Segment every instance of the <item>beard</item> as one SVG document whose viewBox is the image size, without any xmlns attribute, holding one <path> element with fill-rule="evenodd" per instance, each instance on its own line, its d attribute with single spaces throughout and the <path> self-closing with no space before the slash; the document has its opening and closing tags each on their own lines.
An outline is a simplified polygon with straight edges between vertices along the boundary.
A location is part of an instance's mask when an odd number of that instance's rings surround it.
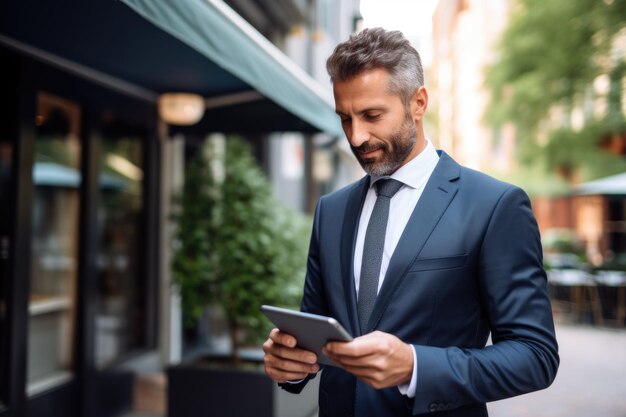
<svg viewBox="0 0 626 417">
<path fill-rule="evenodd" d="M 412 150 L 416 142 L 417 130 L 409 113 L 407 114 L 403 123 L 396 131 L 392 133 L 387 141 L 368 141 L 357 147 L 351 147 L 353 153 L 366 173 L 373 176 L 386 176 L 390 175 L 403 165 L 405 160 Z M 378 158 L 362 158 L 359 153 L 366 152 L 370 152 L 379 149 L 382 151 L 382 156 Z"/>
</svg>

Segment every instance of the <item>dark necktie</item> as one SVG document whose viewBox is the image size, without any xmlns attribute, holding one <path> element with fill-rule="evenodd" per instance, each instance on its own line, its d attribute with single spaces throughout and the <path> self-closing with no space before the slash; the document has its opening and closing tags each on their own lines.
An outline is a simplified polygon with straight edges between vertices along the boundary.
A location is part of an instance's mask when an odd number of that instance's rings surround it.
<svg viewBox="0 0 626 417">
<path fill-rule="evenodd" d="M 385 236 L 389 213 L 390 201 L 394 194 L 402 187 L 403 183 L 393 179 L 382 179 L 375 183 L 377 194 L 377 198 L 367 227 L 364 241 L 362 263 L 359 286 L 358 297 L 358 310 L 361 332 L 365 333 L 366 326 L 374 306 L 378 290 L 378 284 L 381 266 L 384 247 Z"/>
</svg>

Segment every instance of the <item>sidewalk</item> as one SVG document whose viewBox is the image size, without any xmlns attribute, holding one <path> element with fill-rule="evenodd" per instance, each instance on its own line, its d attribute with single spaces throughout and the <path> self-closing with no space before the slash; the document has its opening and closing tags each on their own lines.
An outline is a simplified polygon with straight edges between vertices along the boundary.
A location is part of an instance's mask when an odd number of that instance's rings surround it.
<svg viewBox="0 0 626 417">
<path fill-rule="evenodd" d="M 596 328 L 566 324 L 557 324 L 557 333 L 560 349 L 561 364 L 555 382 L 546 390 L 488 404 L 489 417 L 626 417 L 626 329 L 616 329 Z"/>
</svg>

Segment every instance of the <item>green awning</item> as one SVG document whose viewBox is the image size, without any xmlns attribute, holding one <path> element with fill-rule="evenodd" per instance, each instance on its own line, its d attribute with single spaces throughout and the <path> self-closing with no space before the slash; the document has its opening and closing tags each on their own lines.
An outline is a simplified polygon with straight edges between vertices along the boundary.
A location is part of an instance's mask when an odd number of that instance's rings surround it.
<svg viewBox="0 0 626 417">
<path fill-rule="evenodd" d="M 262 133 L 279 131 L 326 132 L 334 136 L 343 136 L 328 87 L 315 81 L 220 0 L 57 0 L 50 2 L 35 0 L 3 0 L 2 15 L 0 19 L 0 46 L 6 46 L 78 75 L 83 76 L 140 99 L 155 102 L 160 93 L 178 91 L 198 93 L 207 99 L 208 108 L 201 122 L 185 129 L 200 135 L 210 132 L 247 132 Z"/>
<path fill-rule="evenodd" d="M 330 134 L 337 136 L 343 135 L 329 91 L 325 90 L 299 67 L 224 3 L 218 0 L 121 0 L 139 14 L 152 23 L 200 53 L 223 69 L 234 75 L 268 98 L 310 124 Z"/>
</svg>

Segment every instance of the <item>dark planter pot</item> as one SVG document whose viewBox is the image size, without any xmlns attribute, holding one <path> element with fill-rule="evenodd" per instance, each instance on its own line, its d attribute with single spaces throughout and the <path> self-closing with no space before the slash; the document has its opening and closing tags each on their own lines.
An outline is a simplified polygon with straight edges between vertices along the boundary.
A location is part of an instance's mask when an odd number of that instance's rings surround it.
<svg viewBox="0 0 626 417">
<path fill-rule="evenodd" d="M 169 367 L 167 371 L 168 381 L 168 417 L 287 417 L 312 417 L 317 409 L 317 401 L 318 393 L 316 380 L 312 381 L 300 395 L 289 394 L 281 389 L 260 371 L 256 370 L 230 368 L 194 363 Z"/>
</svg>

